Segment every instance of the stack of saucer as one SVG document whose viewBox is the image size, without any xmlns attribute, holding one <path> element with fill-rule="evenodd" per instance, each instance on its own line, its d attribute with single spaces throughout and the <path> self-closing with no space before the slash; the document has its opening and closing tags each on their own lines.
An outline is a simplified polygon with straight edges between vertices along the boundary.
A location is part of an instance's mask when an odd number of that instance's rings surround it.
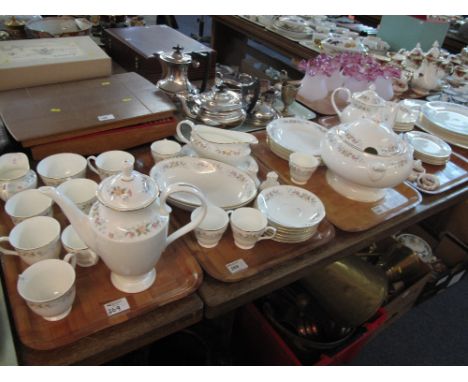
<svg viewBox="0 0 468 382">
<path fill-rule="evenodd" d="M 269 187 L 261 192 L 256 199 L 256 206 L 267 218 L 270 225 L 276 228 L 277 232 L 272 240 L 285 243 L 296 243 L 305 241 L 313 237 L 317 231 L 318 225 L 325 216 L 325 209 L 319 198 L 311 192 L 299 187 L 284 185 Z"/>
<path fill-rule="evenodd" d="M 433 165 L 444 165 L 449 161 L 452 150 L 448 144 L 441 139 L 433 135 L 423 132 L 413 131 L 405 134 L 405 137 L 414 148 L 414 157 L 421 160 L 422 162 Z"/>
<path fill-rule="evenodd" d="M 407 132 L 413 130 L 416 121 L 419 115 L 419 109 L 414 108 L 409 105 L 406 105 L 403 100 L 399 106 L 399 108 L 393 128 L 394 132 Z"/>
</svg>

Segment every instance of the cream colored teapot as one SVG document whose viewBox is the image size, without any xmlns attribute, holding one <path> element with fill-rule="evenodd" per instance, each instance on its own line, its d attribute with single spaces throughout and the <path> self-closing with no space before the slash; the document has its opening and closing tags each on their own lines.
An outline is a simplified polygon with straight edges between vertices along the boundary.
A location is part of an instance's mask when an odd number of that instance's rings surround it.
<svg viewBox="0 0 468 382">
<path fill-rule="evenodd" d="M 378 123 L 383 123 L 389 127 L 393 128 L 400 105 L 398 103 L 390 101 L 385 101 L 375 90 L 375 88 L 372 84 L 369 89 L 351 94 L 349 89 L 340 87 L 334 90 L 331 96 L 331 102 L 342 124 L 365 119 L 370 119 Z M 338 108 L 335 100 L 338 92 L 345 92 L 347 101 L 351 103 L 342 110 Z"/>
<path fill-rule="evenodd" d="M 148 289 L 156 279 L 156 271 L 155 266 L 165 248 L 175 240 L 197 227 L 205 216 L 207 206 L 205 197 L 198 189 L 191 185 L 175 183 L 166 188 L 160 195 L 158 187 L 152 178 L 133 170 L 133 164 L 127 160 L 122 173 L 106 178 L 100 184 L 97 191 L 97 200 L 93 205 L 88 215 L 84 214 L 73 202 L 53 187 L 41 187 L 40 191 L 53 199 L 60 207 L 80 237 L 92 250 L 99 255 L 111 271 L 111 281 L 116 288 L 127 293 L 136 293 Z M 195 219 L 168 236 L 170 209 L 165 203 L 169 194 L 180 192 L 193 194 L 201 201 L 202 211 Z"/>
</svg>

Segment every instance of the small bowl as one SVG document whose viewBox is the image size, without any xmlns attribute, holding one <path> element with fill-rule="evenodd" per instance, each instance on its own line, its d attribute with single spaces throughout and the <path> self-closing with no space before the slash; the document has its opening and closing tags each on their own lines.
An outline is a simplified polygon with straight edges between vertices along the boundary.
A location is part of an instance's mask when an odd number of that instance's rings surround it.
<svg viewBox="0 0 468 382">
<path fill-rule="evenodd" d="M 59 153 L 47 157 L 41 160 L 37 166 L 37 171 L 45 185 L 50 186 L 57 186 L 69 179 L 74 178 L 81 178 L 85 177 L 87 162 L 85 158 L 79 154 L 69 153 Z"/>
<path fill-rule="evenodd" d="M 151 144 L 151 153 L 155 163 L 156 163 L 162 160 L 178 156 L 180 153 L 182 148 L 180 144 L 177 142 L 166 139 L 156 141 Z"/>
</svg>

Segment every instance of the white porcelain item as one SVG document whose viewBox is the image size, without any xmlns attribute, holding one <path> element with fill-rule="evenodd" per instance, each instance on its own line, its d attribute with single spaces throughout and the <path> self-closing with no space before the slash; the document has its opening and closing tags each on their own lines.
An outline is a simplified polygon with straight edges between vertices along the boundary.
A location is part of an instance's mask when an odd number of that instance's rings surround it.
<svg viewBox="0 0 468 382">
<path fill-rule="evenodd" d="M 61 240 L 62 244 L 67 252 L 75 254 L 76 258 L 77 265 L 84 267 L 90 267 L 96 264 L 100 260 L 96 253 L 89 249 L 88 247 L 78 235 L 75 230 L 71 225 L 68 225 L 63 231 L 61 235 Z"/>
<path fill-rule="evenodd" d="M 322 142 L 322 159 L 329 169 L 327 173 L 327 181 L 334 190 L 348 198 L 363 202 L 374 202 L 384 197 L 386 188 L 393 187 L 407 179 L 411 172 L 413 160 L 413 147 L 401 137 L 394 133 L 390 128 L 369 119 L 362 119 L 351 123 L 343 124 L 329 130 Z"/>
<path fill-rule="evenodd" d="M 230 218 L 231 226 L 236 246 L 242 249 L 252 249 L 258 241 L 272 239 L 276 233 L 276 228 L 269 226 L 267 218 L 257 209 L 248 207 L 243 207 L 233 211 Z"/>
<path fill-rule="evenodd" d="M 458 135 L 464 138 L 468 138 L 468 106 L 445 102 L 435 101 L 426 103 L 421 109 L 422 114 L 431 122 L 448 133 Z"/>
<path fill-rule="evenodd" d="M 414 153 L 415 157 L 425 162 L 429 160 L 430 164 L 442 164 L 449 160 L 452 151 L 450 146 L 441 139 L 433 135 L 427 133 L 416 131 L 405 133 L 405 138 L 413 147 L 415 151 Z"/>
<path fill-rule="evenodd" d="M 209 204 L 204 218 L 195 230 L 194 230 L 197 241 L 199 245 L 205 248 L 211 248 L 216 247 L 226 230 L 229 222 L 229 215 L 232 211 L 227 212 L 219 207 Z M 201 207 L 197 207 L 191 214 L 191 221 L 196 220 L 203 211 Z"/>
<path fill-rule="evenodd" d="M 165 188 L 161 195 L 155 181 L 150 177 L 133 170 L 133 163 L 127 161 L 122 173 L 104 179 L 98 187 L 97 196 L 98 200 L 91 209 L 89 215 L 84 214 L 77 206 L 55 188 L 43 187 L 39 189 L 50 197 L 59 205 L 79 236 L 91 250 L 97 253 L 111 271 L 111 282 L 119 290 L 129 293 L 136 293 L 148 289 L 154 283 L 156 276 L 155 266 L 168 245 L 197 226 L 204 217 L 204 213 L 200 215 L 199 219 L 191 222 L 168 235 L 170 209 L 166 204 L 167 197 L 174 193 L 181 192 L 198 197 L 202 206 L 206 210 L 206 200 L 202 193 L 191 185 L 174 183 Z"/>
<path fill-rule="evenodd" d="M 22 191 L 12 196 L 5 204 L 5 211 L 10 217 L 12 221 L 15 225 L 29 218 L 36 216 L 48 216 L 52 217 L 53 213 L 52 206 L 53 202 L 52 199 L 44 195 L 36 189 L 31 189 Z"/>
<path fill-rule="evenodd" d="M 162 139 L 164 140 L 159 140 L 152 143 L 150 147 L 152 156 L 155 163 L 157 163 L 162 160 L 178 156 L 180 154 L 182 147 L 179 143 L 168 139 Z"/>
<path fill-rule="evenodd" d="M 188 120 L 182 120 L 177 126 L 177 136 L 183 143 L 191 143 L 192 148 L 202 157 L 216 160 L 235 165 L 244 160 L 251 154 L 250 144 L 258 144 L 257 138 L 251 134 L 212 127 L 201 125 L 196 125 L 192 122 Z M 182 130 L 185 125 L 190 131 L 190 138 L 188 139 L 184 134 Z"/>
<path fill-rule="evenodd" d="M 269 123 L 266 128 L 268 139 L 272 141 L 282 149 L 288 152 L 288 154 L 296 151 L 301 152 L 306 152 L 313 155 L 320 155 L 320 144 L 327 131 L 322 125 L 299 118 L 280 118 Z"/>
<path fill-rule="evenodd" d="M 50 186 L 57 186 L 67 180 L 73 178 L 81 178 L 85 177 L 87 163 L 85 158 L 79 154 L 69 153 L 59 153 L 46 157 L 39 162 L 37 166 L 37 171 L 45 185 Z"/>
<path fill-rule="evenodd" d="M 161 189 L 165 189 L 171 185 L 178 182 L 191 184 L 200 189 L 210 203 L 215 205 L 224 209 L 233 209 L 248 204 L 255 198 L 257 191 L 255 183 L 249 175 L 233 166 L 213 160 L 188 157 L 181 157 L 168 159 L 157 164 L 151 169 L 150 175 L 156 182 Z M 171 203 L 178 203 L 178 206 L 183 205 L 194 208 L 200 206 L 200 201 L 193 195 L 189 193 L 175 193 L 170 196 Z"/>
<path fill-rule="evenodd" d="M 135 163 L 135 159 L 133 155 L 127 152 L 119 150 L 114 150 L 110 151 L 107 151 L 96 156 L 88 156 L 87 161 L 88 167 L 94 172 L 100 176 L 101 180 L 105 179 L 107 177 L 118 174 L 123 170 L 124 166 L 124 161 L 130 161 L 131 163 Z M 94 161 L 95 165 L 94 167 L 92 163 Z"/>
<path fill-rule="evenodd" d="M 325 218 L 325 207 L 319 198 L 314 194 L 300 187 L 285 185 L 281 185 L 266 189 L 259 194 L 256 201 L 257 208 L 265 215 L 270 223 L 296 231 L 308 229 L 308 233 L 315 232 L 319 224 Z"/>
<path fill-rule="evenodd" d="M 78 206 L 77 207 L 85 213 L 89 213 L 90 209 L 97 199 L 97 195 L 98 184 L 94 181 L 90 179 L 84 178 L 77 178 L 68 180 L 58 186 L 59 192 L 70 199 L 74 203 Z"/>
<path fill-rule="evenodd" d="M 14 227 L 8 237 L 0 237 L 0 242 L 8 242 L 13 246 L 14 250 L 5 249 L 4 247 L 0 247 L 0 252 L 6 255 L 15 255 L 20 257 L 26 264 L 30 265 L 46 259 L 58 258 L 61 250 L 60 239 L 60 224 L 56 219 L 46 216 L 36 216 L 25 220 Z"/>
<path fill-rule="evenodd" d="M 289 158 L 290 178 L 292 182 L 299 185 L 303 185 L 307 183 L 307 182 L 318 167 L 320 163 L 318 159 L 313 155 L 307 153 L 297 152 L 293 152 Z"/>
<path fill-rule="evenodd" d="M 28 189 L 32 189 L 37 187 L 37 174 L 32 170 L 30 170 L 28 158 L 24 153 L 8 153 L 0 156 L 0 198 L 5 201 L 6 201 L 13 195 L 21 191 Z"/>
<path fill-rule="evenodd" d="M 75 259 L 73 254 L 67 254 L 63 260 L 55 259 L 44 260 L 34 264 L 27 268 L 23 273 L 18 276 L 17 289 L 19 295 L 23 298 L 30 309 L 48 321 L 57 321 L 63 319 L 71 312 L 76 293 L 75 282 L 76 278 L 75 267 Z"/>
<path fill-rule="evenodd" d="M 339 118 L 342 123 L 349 123 L 364 118 L 381 118 L 380 116 L 383 112 L 386 106 L 386 101 L 375 91 L 375 87 L 371 86 L 370 88 L 360 92 L 352 93 L 349 88 L 339 87 L 333 91 L 331 97 L 331 103 Z M 336 98 L 340 91 L 346 95 L 346 101 L 351 103 L 342 110 L 339 109 L 336 103 Z"/>
<path fill-rule="evenodd" d="M 397 240 L 404 245 L 413 250 L 424 263 L 432 263 L 438 260 L 433 254 L 432 250 L 429 244 L 423 239 L 419 236 L 407 233 L 397 235 Z"/>
</svg>

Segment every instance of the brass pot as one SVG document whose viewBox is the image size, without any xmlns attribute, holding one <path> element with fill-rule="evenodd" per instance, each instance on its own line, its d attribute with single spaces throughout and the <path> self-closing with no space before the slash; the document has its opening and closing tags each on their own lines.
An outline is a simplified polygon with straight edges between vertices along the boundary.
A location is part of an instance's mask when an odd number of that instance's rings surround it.
<svg viewBox="0 0 468 382">
<path fill-rule="evenodd" d="M 387 296 L 388 288 L 388 281 L 384 272 L 380 269 L 355 256 L 348 257 L 312 271 L 309 275 L 301 280 L 304 286 L 318 301 L 323 308 L 335 321 L 348 326 L 356 327 L 370 319 L 382 305 Z"/>
</svg>

